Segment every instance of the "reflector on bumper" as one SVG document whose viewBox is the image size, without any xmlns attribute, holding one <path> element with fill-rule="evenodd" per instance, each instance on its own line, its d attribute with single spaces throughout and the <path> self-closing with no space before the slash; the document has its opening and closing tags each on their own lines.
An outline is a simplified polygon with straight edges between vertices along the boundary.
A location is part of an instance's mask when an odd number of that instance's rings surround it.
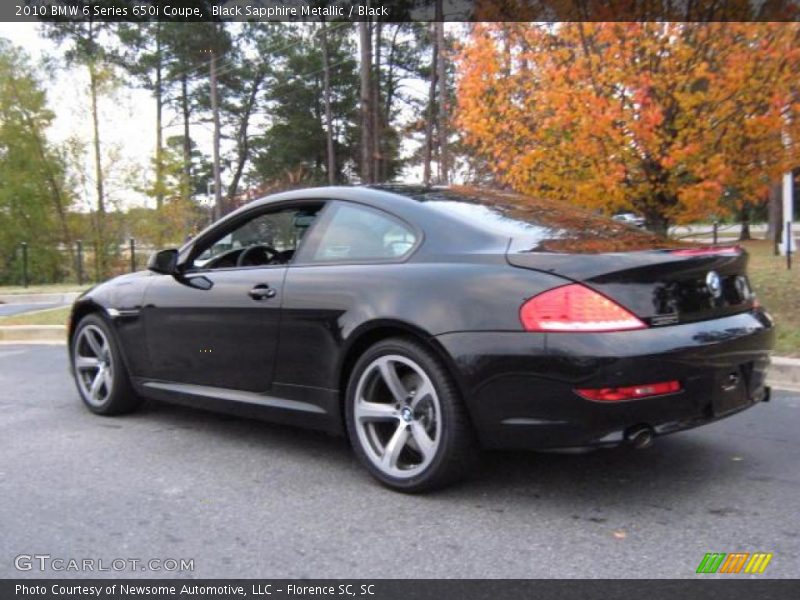
<svg viewBox="0 0 800 600">
<path fill-rule="evenodd" d="M 596 401 L 611 402 L 649 397 L 674 393 L 681 390 L 681 386 L 679 381 L 673 380 L 671 381 L 645 384 L 633 386 L 586 389 L 576 389 L 575 392 L 582 397 L 589 400 Z"/>
</svg>

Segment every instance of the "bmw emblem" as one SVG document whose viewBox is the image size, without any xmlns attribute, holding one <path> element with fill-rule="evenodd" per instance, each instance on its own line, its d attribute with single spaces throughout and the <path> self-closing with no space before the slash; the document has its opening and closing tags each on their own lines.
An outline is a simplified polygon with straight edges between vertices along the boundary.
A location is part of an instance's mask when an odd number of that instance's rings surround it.
<svg viewBox="0 0 800 600">
<path fill-rule="evenodd" d="M 709 292 L 713 298 L 719 298 L 722 293 L 722 284 L 721 279 L 718 273 L 714 271 L 709 271 L 706 277 L 706 285 Z"/>
</svg>

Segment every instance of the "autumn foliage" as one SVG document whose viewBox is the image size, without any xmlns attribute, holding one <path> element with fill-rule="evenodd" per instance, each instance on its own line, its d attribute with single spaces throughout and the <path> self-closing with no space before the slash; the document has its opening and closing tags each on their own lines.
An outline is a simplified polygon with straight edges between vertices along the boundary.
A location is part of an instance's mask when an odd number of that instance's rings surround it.
<svg viewBox="0 0 800 600">
<path fill-rule="evenodd" d="M 486 23 L 475 25 L 459 56 L 457 121 L 467 142 L 488 162 L 500 182 L 527 194 L 608 210 L 631 208 L 645 215 L 651 227 L 664 231 L 669 223 L 701 218 L 721 212 L 725 197 L 751 201 L 763 198 L 771 181 L 800 162 L 800 26 L 796 23 L 568 23 L 553 25 L 529 23 Z"/>
</svg>

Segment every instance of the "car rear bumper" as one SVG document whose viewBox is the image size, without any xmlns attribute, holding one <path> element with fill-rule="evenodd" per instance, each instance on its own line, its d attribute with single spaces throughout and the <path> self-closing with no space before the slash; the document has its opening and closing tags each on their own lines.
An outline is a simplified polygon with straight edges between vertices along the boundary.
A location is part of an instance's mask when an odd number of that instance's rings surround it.
<svg viewBox="0 0 800 600">
<path fill-rule="evenodd" d="M 597 334 L 543 334 L 519 332 L 461 332 L 444 334 L 436 338 L 451 358 L 470 413 L 483 445 L 494 448 L 550 448 L 619 445 L 637 428 L 649 428 L 656 436 L 697 426 L 728 416 L 769 398 L 765 380 L 774 333 L 770 316 L 759 310 L 708 321 L 635 331 Z M 678 379 L 683 389 L 675 394 L 615 402 L 588 401 L 573 391 L 577 388 L 623 387 Z M 740 381 L 731 387 L 732 373 Z"/>
</svg>

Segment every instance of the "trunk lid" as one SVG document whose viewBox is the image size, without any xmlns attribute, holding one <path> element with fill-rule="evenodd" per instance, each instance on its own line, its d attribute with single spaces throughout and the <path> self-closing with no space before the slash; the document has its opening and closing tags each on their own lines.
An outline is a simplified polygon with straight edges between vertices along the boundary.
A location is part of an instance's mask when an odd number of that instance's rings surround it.
<svg viewBox="0 0 800 600">
<path fill-rule="evenodd" d="M 597 213 L 567 202 L 527 196 L 509 191 L 456 186 L 448 188 L 403 188 L 403 194 L 425 203 L 430 209 L 440 212 L 507 243 L 506 259 L 513 266 L 554 273 L 572 282 L 581 283 L 614 300 L 650 326 L 658 326 L 717 318 L 752 309 L 755 300 L 746 277 L 747 255 L 740 247 L 697 247 L 612 220 Z"/>
<path fill-rule="evenodd" d="M 748 254 L 739 247 L 694 248 L 690 247 L 668 248 L 622 252 L 597 253 L 597 239 L 592 246 L 592 253 L 583 253 L 574 245 L 569 252 L 531 251 L 529 241 L 515 237 L 511 241 L 507 254 L 507 261 L 514 266 L 553 273 L 585 285 L 614 300 L 651 326 L 661 326 L 717 318 L 746 311 L 753 307 L 755 298 L 746 275 Z"/>
</svg>

